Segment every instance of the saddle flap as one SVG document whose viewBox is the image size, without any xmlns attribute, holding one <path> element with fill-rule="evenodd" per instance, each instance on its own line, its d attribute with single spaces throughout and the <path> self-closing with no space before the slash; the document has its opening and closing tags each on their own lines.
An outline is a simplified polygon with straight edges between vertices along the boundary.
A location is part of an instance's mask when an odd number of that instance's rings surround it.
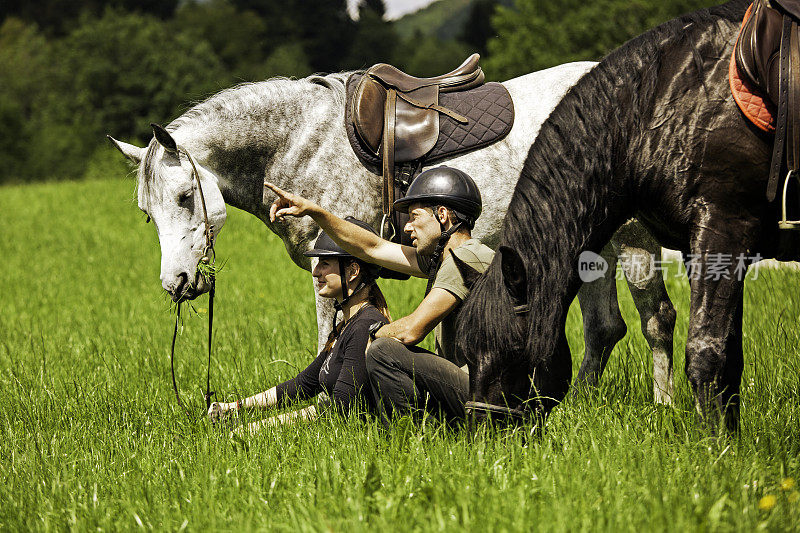
<svg viewBox="0 0 800 533">
<path fill-rule="evenodd" d="M 360 138 L 374 154 L 378 154 L 382 138 L 384 119 L 384 107 L 387 93 L 383 86 L 373 80 L 368 76 L 362 76 L 351 100 L 351 114 L 353 123 Z"/>
<path fill-rule="evenodd" d="M 402 98 L 398 98 L 396 105 L 395 143 L 395 163 L 401 163 L 416 160 L 429 152 L 436 144 L 439 134 L 439 114 L 436 110 L 420 108 L 411 104 Z M 432 104 L 438 104 L 438 86 L 426 86 L 406 94 L 416 101 Z"/>
<path fill-rule="evenodd" d="M 738 67 L 745 77 L 758 89 L 771 95 L 777 96 L 778 72 L 778 61 L 779 57 L 783 15 L 776 10 L 769 7 L 767 0 L 756 0 L 749 10 L 749 15 L 743 24 L 735 51 L 735 56 Z"/>
<path fill-rule="evenodd" d="M 796 19 L 800 19 L 800 0 L 771 0 L 771 2 L 775 4 L 781 8 L 785 11 L 790 15 Z"/>
</svg>

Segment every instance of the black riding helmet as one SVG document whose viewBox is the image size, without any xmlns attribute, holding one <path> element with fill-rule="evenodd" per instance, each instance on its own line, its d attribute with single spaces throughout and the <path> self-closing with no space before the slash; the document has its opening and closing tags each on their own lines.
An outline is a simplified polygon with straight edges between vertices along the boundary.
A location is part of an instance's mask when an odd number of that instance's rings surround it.
<svg viewBox="0 0 800 533">
<path fill-rule="evenodd" d="M 303 254 L 308 257 L 329 258 L 338 258 L 339 268 L 343 291 L 343 301 L 334 303 L 334 307 L 339 311 L 352 295 L 348 295 L 347 280 L 345 274 L 345 265 L 351 260 L 357 260 L 361 267 L 361 281 L 352 294 L 357 293 L 363 288 L 373 283 L 381 274 L 382 267 L 359 260 L 336 244 L 334 240 L 325 232 L 321 232 L 312 249 Z M 377 235 L 377 233 L 371 225 L 348 215 L 345 220 L 355 224 Z M 336 326 L 336 319 L 334 315 L 334 331 Z"/>
<path fill-rule="evenodd" d="M 463 225 L 471 230 L 480 214 L 482 209 L 482 202 L 480 192 L 473 179 L 463 171 L 442 165 L 438 167 L 424 171 L 412 182 L 405 197 L 394 202 L 394 208 L 398 211 L 407 213 L 411 204 L 420 203 L 427 205 L 441 205 L 449 208 L 455 213 L 457 221 L 449 230 L 445 230 L 445 225 L 440 222 L 441 232 L 437 245 L 432 255 L 427 274 L 428 280 L 425 295 L 429 293 L 433 285 L 444 249 L 451 236 Z"/>
<path fill-rule="evenodd" d="M 325 232 L 321 232 L 312 249 L 303 254 L 308 257 L 335 257 L 344 259 L 349 258 L 357 259 L 342 248 Z M 358 260 L 367 276 L 373 279 L 380 277 L 382 268 L 377 265 Z M 361 220 L 349 216 L 344 219 L 361 227 L 376 235 L 378 234 L 371 225 Z"/>
<path fill-rule="evenodd" d="M 442 165 L 422 172 L 409 186 L 406 196 L 394 202 L 394 209 L 400 212 L 407 213 L 411 204 L 418 203 L 433 205 L 443 205 L 453 210 L 456 215 L 468 228 L 472 229 L 482 210 L 482 202 L 480 192 L 473 179 L 463 171 Z"/>
</svg>

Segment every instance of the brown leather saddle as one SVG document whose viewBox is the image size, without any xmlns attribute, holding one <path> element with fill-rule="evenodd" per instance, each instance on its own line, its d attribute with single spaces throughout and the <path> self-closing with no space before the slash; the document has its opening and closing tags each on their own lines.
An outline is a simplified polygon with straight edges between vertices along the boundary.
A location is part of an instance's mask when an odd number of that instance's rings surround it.
<svg viewBox="0 0 800 533">
<path fill-rule="evenodd" d="M 778 179 L 784 166 L 788 171 L 785 179 L 783 193 L 783 215 L 780 227 L 786 229 L 800 229 L 800 221 L 788 221 L 786 215 L 786 191 L 790 178 L 795 177 L 800 165 L 800 26 L 800 0 L 755 0 L 741 29 L 734 52 L 735 61 L 741 76 L 757 90 L 765 94 L 777 108 L 775 120 L 775 136 L 766 198 L 772 202 L 777 194 Z"/>
<path fill-rule="evenodd" d="M 385 63 L 376 64 L 364 72 L 354 73 L 347 82 L 347 101 L 345 122 L 352 149 L 367 168 L 383 176 L 382 206 L 384 215 L 380 230 L 382 237 L 398 239 L 404 222 L 392 208 L 395 198 L 402 196 L 410 183 L 424 164 L 488 145 L 505 137 L 513 125 L 513 103 L 505 87 L 497 83 L 484 83 L 484 74 L 479 64 L 480 55 L 474 53 L 454 71 L 431 78 L 417 78 Z"/>
</svg>

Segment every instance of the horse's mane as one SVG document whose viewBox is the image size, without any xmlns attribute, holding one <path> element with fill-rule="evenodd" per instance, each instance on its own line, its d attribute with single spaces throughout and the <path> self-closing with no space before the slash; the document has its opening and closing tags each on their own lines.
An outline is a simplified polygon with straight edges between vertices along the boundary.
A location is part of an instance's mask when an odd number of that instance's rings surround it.
<svg viewBox="0 0 800 533">
<path fill-rule="evenodd" d="M 319 85 L 330 89 L 335 100 L 344 106 L 345 94 L 345 83 L 349 73 L 337 73 L 326 75 L 314 75 L 300 79 L 293 79 L 285 77 L 275 77 L 264 81 L 243 83 L 234 86 L 221 91 L 194 106 L 170 123 L 167 127 L 167 131 L 173 131 L 180 127 L 197 121 L 216 120 L 224 120 L 236 117 L 271 100 L 279 100 L 297 93 L 298 84 Z"/>
<path fill-rule="evenodd" d="M 575 251 L 589 247 L 602 247 L 605 243 L 593 242 L 593 224 L 611 222 L 622 214 L 608 211 L 609 197 L 627 192 L 614 189 L 613 175 L 623 172 L 628 159 L 636 155 L 637 136 L 653 106 L 664 49 L 687 38 L 689 26 L 708 27 L 723 19 L 740 22 L 750 0 L 734 0 L 726 4 L 694 12 L 665 23 L 629 41 L 611 53 L 581 79 L 565 96 L 542 126 L 531 148 L 505 217 L 500 245 L 519 251 L 526 265 L 529 301 L 531 307 L 526 349 L 522 350 L 518 344 L 525 332 L 516 331 L 511 299 L 504 285 L 499 254 L 475 286 L 460 315 L 459 339 L 466 339 L 460 351 L 495 355 L 529 357 L 528 365 L 552 354 L 561 331 L 563 316 L 569 305 L 564 288 L 577 283 L 573 258 Z"/>
<path fill-rule="evenodd" d="M 299 84 L 305 84 L 324 87 L 330 90 L 330 94 L 335 104 L 343 109 L 346 98 L 346 81 L 351 73 L 342 72 L 325 75 L 313 75 L 300 79 L 277 77 L 258 82 L 241 83 L 223 90 L 196 104 L 167 125 L 166 130 L 172 132 L 183 126 L 210 121 L 222 121 L 234 119 L 272 101 L 278 101 L 296 94 Z M 153 138 L 149 144 L 138 170 L 138 184 L 145 189 L 145 194 L 149 198 L 151 185 L 155 177 L 155 156 L 158 144 Z"/>
</svg>

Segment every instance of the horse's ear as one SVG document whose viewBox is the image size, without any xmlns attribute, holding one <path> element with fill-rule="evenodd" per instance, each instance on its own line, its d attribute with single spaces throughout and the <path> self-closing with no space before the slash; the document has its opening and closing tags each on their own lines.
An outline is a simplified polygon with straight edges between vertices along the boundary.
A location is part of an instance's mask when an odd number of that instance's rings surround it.
<svg viewBox="0 0 800 533">
<path fill-rule="evenodd" d="M 501 269 L 505 285 L 510 295 L 515 306 L 526 305 L 528 298 L 528 286 L 526 269 L 523 260 L 515 250 L 506 246 L 500 246 L 499 251 L 501 258 Z"/>
<path fill-rule="evenodd" d="M 151 123 L 151 127 L 153 128 L 154 136 L 158 143 L 170 153 L 176 154 L 178 150 L 176 142 L 167 130 L 158 124 L 154 123 Z"/>
<path fill-rule="evenodd" d="M 134 145 L 119 141 L 108 135 L 106 136 L 112 143 L 128 160 L 137 165 L 139 164 L 144 156 L 146 149 L 138 147 Z"/>
<path fill-rule="evenodd" d="M 471 290 L 474 285 L 482 274 L 477 270 L 462 260 L 451 250 L 450 251 L 451 255 L 467 289 Z"/>
</svg>

